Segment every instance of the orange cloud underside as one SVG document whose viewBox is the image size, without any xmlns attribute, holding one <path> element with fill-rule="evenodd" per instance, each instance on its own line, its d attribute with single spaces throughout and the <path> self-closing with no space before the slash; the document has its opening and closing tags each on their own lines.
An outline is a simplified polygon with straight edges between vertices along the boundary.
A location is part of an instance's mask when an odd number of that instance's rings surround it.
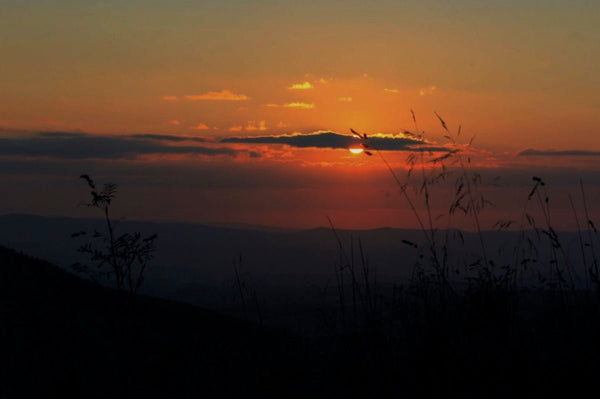
<svg viewBox="0 0 600 399">
<path fill-rule="evenodd" d="M 242 101 L 249 100 L 248 96 L 244 94 L 238 94 L 234 93 L 229 90 L 222 90 L 217 92 L 215 91 L 210 91 L 206 93 L 197 95 L 186 95 L 185 98 L 189 100 L 196 101 Z"/>
<path fill-rule="evenodd" d="M 289 108 L 309 109 L 311 109 L 315 108 L 315 104 L 314 103 L 294 102 L 290 102 L 292 103 L 287 103 L 283 105 L 284 107 Z"/>
<path fill-rule="evenodd" d="M 302 83 L 296 83 L 291 85 L 288 89 L 293 90 L 306 90 L 311 89 L 314 87 L 310 82 L 306 81 Z"/>
</svg>

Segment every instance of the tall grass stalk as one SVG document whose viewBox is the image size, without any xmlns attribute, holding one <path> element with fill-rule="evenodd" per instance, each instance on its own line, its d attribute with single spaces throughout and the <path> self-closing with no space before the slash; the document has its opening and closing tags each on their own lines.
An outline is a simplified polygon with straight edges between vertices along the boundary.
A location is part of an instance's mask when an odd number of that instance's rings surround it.
<svg viewBox="0 0 600 399">
<path fill-rule="evenodd" d="M 379 294 L 373 269 L 371 268 L 363 247 L 362 240 L 358 238 L 358 250 L 354 244 L 354 237 L 350 235 L 349 254 L 331 219 L 327 217 L 332 232 L 338 245 L 339 262 L 334 269 L 335 274 L 341 326 L 343 331 L 348 329 L 355 330 L 365 327 L 369 327 L 378 323 L 378 314 L 379 310 L 378 303 Z M 348 298 L 346 293 L 347 279 L 349 279 L 350 297 Z M 351 301 L 351 314 L 347 308 L 347 301 Z M 356 259 L 358 255 L 358 263 Z"/>
</svg>

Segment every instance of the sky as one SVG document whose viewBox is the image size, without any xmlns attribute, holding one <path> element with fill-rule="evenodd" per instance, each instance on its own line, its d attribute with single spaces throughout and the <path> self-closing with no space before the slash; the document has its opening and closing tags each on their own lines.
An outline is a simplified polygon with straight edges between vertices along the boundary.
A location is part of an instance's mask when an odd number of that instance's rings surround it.
<svg viewBox="0 0 600 399">
<path fill-rule="evenodd" d="M 76 206 L 88 194 L 78 175 L 88 173 L 99 182 L 116 182 L 120 188 L 114 211 L 132 219 L 251 224 L 303 228 L 334 224 L 343 228 L 420 227 L 407 199 L 409 194 L 423 220 L 427 220 L 422 177 L 439 178 L 429 183 L 433 218 L 446 224 L 461 176 L 482 176 L 468 197 L 490 199 L 481 218 L 485 229 L 501 219 L 519 223 L 527 212 L 541 214 L 540 205 L 528 198 L 536 176 L 543 177 L 557 225 L 573 230 L 574 207 L 583 221 L 584 196 L 593 215 L 600 186 L 600 3 L 592 1 L 376 1 L 182 1 L 141 1 L 0 0 L 0 185 L 0 212 L 71 216 L 89 215 L 92 210 Z M 472 217 L 462 222 L 453 216 L 451 221 L 469 230 L 474 226 Z M 369 153 L 352 154 L 347 148 L 367 145 Z"/>
</svg>

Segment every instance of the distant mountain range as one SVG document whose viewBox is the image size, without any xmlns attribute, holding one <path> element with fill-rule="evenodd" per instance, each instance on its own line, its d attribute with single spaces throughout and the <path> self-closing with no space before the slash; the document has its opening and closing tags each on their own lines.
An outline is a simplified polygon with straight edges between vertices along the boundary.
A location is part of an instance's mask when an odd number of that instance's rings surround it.
<svg viewBox="0 0 600 399">
<path fill-rule="evenodd" d="M 423 244 L 425 240 L 422 231 L 387 228 L 368 230 L 333 230 L 329 227 L 306 230 L 287 230 L 250 226 L 229 227 L 182 223 L 129 221 L 123 220 L 117 224 L 117 231 L 139 231 L 146 234 L 158 233 L 156 257 L 149 265 L 142 293 L 183 301 L 233 313 L 240 312 L 233 261 L 237 262 L 241 279 L 250 294 L 255 294 L 267 304 L 286 304 L 292 307 L 297 302 L 321 304 L 334 294 L 336 273 L 342 263 L 354 262 L 356 269 L 361 268 L 360 245 L 374 278 L 382 284 L 406 283 L 417 262 L 426 263 L 428 258 L 419 259 L 419 252 L 408 243 Z M 70 236 L 74 231 L 104 229 L 102 220 L 12 214 L 0 216 L 0 244 L 46 259 L 66 269 L 75 262 L 85 260 L 76 250 L 81 241 Z M 468 264 L 481 257 L 481 246 L 475 233 L 449 232 L 448 251 L 450 258 L 455 260 L 457 275 L 462 278 L 466 273 Z M 524 244 L 518 232 L 504 232 L 484 231 L 485 249 L 498 266 L 514 262 L 515 247 Z M 561 233 L 562 241 L 576 263 L 579 246 L 576 233 Z M 549 253 L 549 241 L 542 236 L 539 240 L 539 260 L 546 258 Z M 440 246 L 446 237 L 445 230 L 437 233 Z"/>
<path fill-rule="evenodd" d="M 221 296 L 231 296 L 231 289 L 220 289 L 234 283 L 233 261 L 241 259 L 240 272 L 247 284 L 284 287 L 285 293 L 317 285 L 323 287 L 336 276 L 334 270 L 339 261 L 340 252 L 336 238 L 331 229 L 323 228 L 308 230 L 275 230 L 262 228 L 209 226 L 196 224 L 128 221 L 121 221 L 116 228 L 120 231 L 138 231 L 158 234 L 156 256 L 148 268 L 145 292 L 165 297 L 211 306 L 228 301 Z M 81 241 L 70 237 L 73 232 L 84 230 L 104 229 L 103 220 L 37 216 L 29 215 L 0 215 L 0 243 L 50 261 L 67 269 L 73 262 L 84 260 L 76 250 Z M 410 271 L 410 264 L 406 260 L 415 258 L 413 249 L 405 245 L 397 245 L 404 238 L 413 238 L 416 232 L 400 230 L 383 229 L 366 231 L 341 231 L 337 232 L 343 240 L 346 252 L 350 250 L 350 236 L 353 236 L 355 252 L 358 251 L 358 238 L 360 238 L 366 255 L 382 276 L 388 278 L 405 278 Z"/>
</svg>

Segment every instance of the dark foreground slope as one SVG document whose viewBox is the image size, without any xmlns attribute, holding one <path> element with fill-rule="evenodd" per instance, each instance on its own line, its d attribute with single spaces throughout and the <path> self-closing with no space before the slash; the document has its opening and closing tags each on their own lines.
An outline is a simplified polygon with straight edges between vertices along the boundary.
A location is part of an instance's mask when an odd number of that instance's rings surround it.
<svg viewBox="0 0 600 399">
<path fill-rule="evenodd" d="M 81 279 L 45 262 L 0 246 L 0 397 L 50 397 L 72 393 L 77 397 L 138 397 L 158 394 L 164 397 L 186 397 L 210 394 L 239 396 L 252 392 L 259 392 L 276 394 L 293 388 L 294 362 L 288 362 L 295 352 L 292 340 L 280 334 L 188 305 L 145 297 L 132 298 L 121 301 L 114 291 Z"/>
<path fill-rule="evenodd" d="M 78 397 L 246 397 L 254 394 L 260 397 L 491 397 L 529 394 L 537 397 L 558 393 L 575 395 L 586 388 L 596 389 L 600 371 L 600 327 L 597 302 L 584 292 L 534 292 L 515 294 L 487 290 L 466 292 L 450 301 L 435 305 L 434 296 L 418 298 L 427 291 L 401 295 L 398 300 L 385 306 L 386 311 L 368 313 L 362 320 L 349 319 L 345 326 L 323 327 L 321 334 L 300 338 L 230 318 L 192 306 L 146 297 L 138 297 L 120 300 L 114 291 L 80 279 L 48 263 L 0 246 L 0 397 L 62 397 L 70 393 Z"/>
</svg>

